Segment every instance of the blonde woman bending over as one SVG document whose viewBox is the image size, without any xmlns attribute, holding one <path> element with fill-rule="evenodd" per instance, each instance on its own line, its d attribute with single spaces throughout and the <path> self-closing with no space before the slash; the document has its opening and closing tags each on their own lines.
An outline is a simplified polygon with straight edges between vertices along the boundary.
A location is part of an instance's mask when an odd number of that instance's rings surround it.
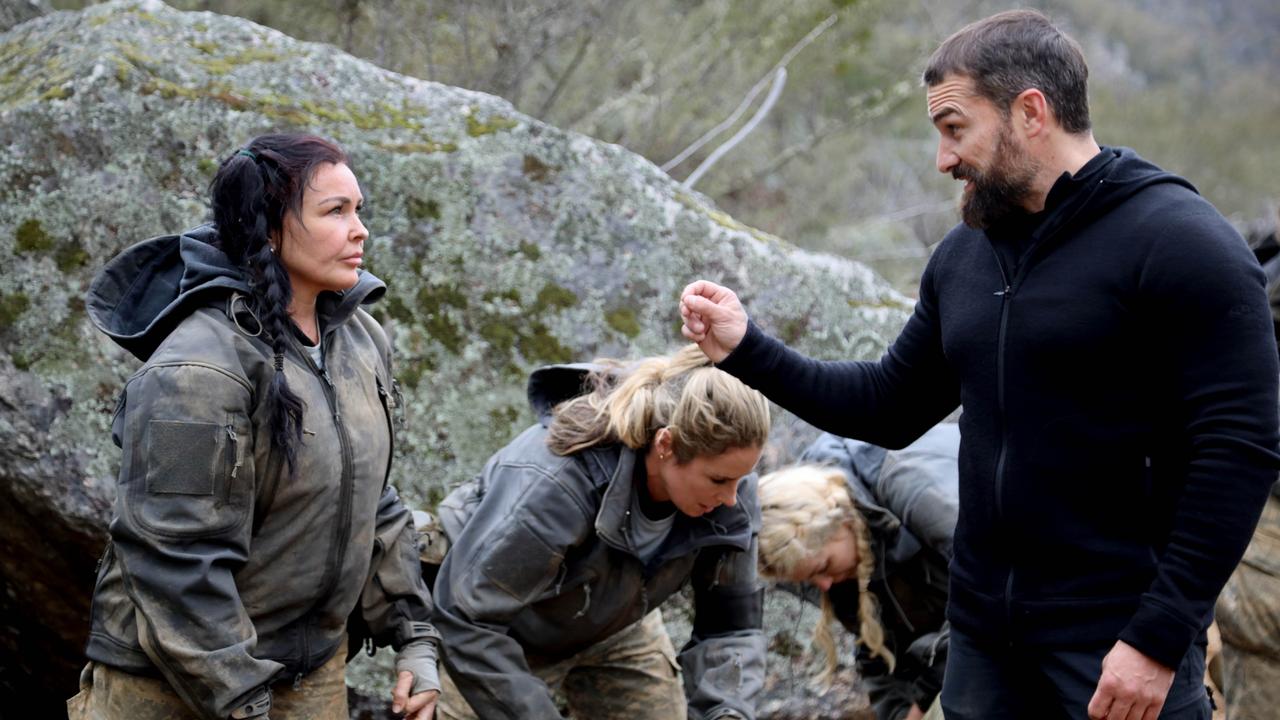
<svg viewBox="0 0 1280 720">
<path fill-rule="evenodd" d="M 694 345 L 671 356 L 650 358 L 627 366 L 615 362 L 543 368 L 532 375 L 528 395 L 541 420 L 492 457 L 477 478 L 453 491 L 439 506 L 440 522 L 450 544 L 436 583 L 436 621 L 446 649 L 441 718 L 560 720 L 553 692 L 562 690 L 574 718 L 754 718 L 754 700 L 763 683 L 765 655 L 757 565 L 759 514 L 753 470 L 767 437 L 770 413 L 764 397 L 713 366 Z M 677 658 L 657 608 L 687 581 L 693 584 L 696 614 L 691 638 Z"/>
<path fill-rule="evenodd" d="M 879 720 L 915 720 L 942 717 L 935 701 L 941 687 L 949 632 L 945 619 L 949 561 L 958 505 L 956 464 L 959 440 L 957 425 L 945 424 L 935 427 L 907 448 L 894 452 L 862 442 L 824 434 L 802 455 L 802 463 L 764 476 L 759 483 L 762 518 L 760 556 L 762 573 L 772 580 L 809 584 L 821 591 L 823 619 L 815 629 L 814 642 L 827 656 L 826 678 L 836 667 L 835 645 L 828 626 L 833 616 L 858 637 L 856 664 Z"/>
</svg>

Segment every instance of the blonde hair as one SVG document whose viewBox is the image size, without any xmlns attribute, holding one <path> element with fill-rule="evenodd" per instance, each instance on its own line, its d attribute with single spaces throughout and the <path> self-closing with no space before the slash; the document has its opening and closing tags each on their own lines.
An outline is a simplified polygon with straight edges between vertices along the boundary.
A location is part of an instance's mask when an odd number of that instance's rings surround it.
<svg viewBox="0 0 1280 720">
<path fill-rule="evenodd" d="M 770 426 L 769 405 L 762 395 L 714 366 L 696 345 L 689 345 L 669 356 L 649 357 L 629 366 L 613 361 L 598 361 L 607 367 L 591 375 L 592 391 L 558 405 L 548 432 L 548 447 L 557 454 L 566 455 L 601 444 L 620 443 L 637 450 L 647 447 L 658 430 L 665 427 L 671 433 L 673 453 L 682 465 L 699 456 L 715 456 L 734 448 L 764 446 Z"/>
<path fill-rule="evenodd" d="M 842 525 L 850 528 L 856 545 L 859 631 L 857 641 L 885 660 L 891 672 L 895 665 L 894 655 L 885 647 L 878 603 L 869 586 L 875 563 L 868 526 L 855 506 L 848 491 L 843 474 L 839 469 L 813 465 L 798 465 L 776 471 L 761 478 L 758 491 L 762 514 L 762 526 L 759 538 L 759 557 L 761 575 L 774 581 L 792 579 L 797 568 L 820 552 Z M 825 656 L 826 666 L 819 680 L 825 683 L 829 681 L 837 666 L 835 643 L 829 628 L 835 611 L 826 592 L 822 595 L 821 618 L 813 633 L 813 643 Z"/>
</svg>

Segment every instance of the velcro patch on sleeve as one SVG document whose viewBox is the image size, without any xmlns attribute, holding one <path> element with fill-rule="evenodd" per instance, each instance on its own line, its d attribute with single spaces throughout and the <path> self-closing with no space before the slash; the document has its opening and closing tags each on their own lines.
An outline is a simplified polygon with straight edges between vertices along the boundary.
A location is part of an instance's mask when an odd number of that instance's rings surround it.
<svg viewBox="0 0 1280 720">
<path fill-rule="evenodd" d="M 151 420 L 148 424 L 148 464 L 146 476 L 146 491 L 151 494 L 173 494 L 202 496 L 213 495 L 215 491 L 215 480 L 221 456 L 225 451 L 222 441 L 226 432 L 223 426 L 215 423 Z"/>
</svg>

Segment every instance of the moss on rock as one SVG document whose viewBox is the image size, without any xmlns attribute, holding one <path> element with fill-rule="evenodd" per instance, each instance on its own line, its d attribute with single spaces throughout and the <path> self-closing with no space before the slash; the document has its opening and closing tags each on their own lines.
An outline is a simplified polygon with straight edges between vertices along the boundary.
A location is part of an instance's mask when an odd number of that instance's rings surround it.
<svg viewBox="0 0 1280 720">
<path fill-rule="evenodd" d="M 9 330 L 30 306 L 30 300 L 26 294 L 21 292 L 9 293 L 0 292 L 0 331 Z"/>
<path fill-rule="evenodd" d="M 16 230 L 14 238 L 14 247 L 19 254 L 46 253 L 54 248 L 54 240 L 43 228 L 39 220 L 33 219 L 26 219 Z"/>
<path fill-rule="evenodd" d="M 572 290 L 552 282 L 547 282 L 540 290 L 531 309 L 534 314 L 541 314 L 551 310 L 570 308 L 578 304 L 579 298 Z"/>
<path fill-rule="evenodd" d="M 489 116 L 483 120 L 479 119 L 474 112 L 467 115 L 466 121 L 467 127 L 467 134 L 472 137 L 478 137 L 512 129 L 519 124 L 517 120 L 511 118 L 494 115 Z"/>
<path fill-rule="evenodd" d="M 606 324 L 616 331 L 630 338 L 634 338 L 640 334 L 642 329 L 636 315 L 635 311 L 629 308 L 616 308 L 606 312 L 604 318 Z"/>
</svg>

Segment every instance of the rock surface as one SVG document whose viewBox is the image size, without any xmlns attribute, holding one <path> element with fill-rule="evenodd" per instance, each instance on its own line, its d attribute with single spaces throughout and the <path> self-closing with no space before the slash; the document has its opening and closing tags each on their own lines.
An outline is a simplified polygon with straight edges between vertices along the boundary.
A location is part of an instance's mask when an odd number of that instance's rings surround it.
<svg viewBox="0 0 1280 720">
<path fill-rule="evenodd" d="M 40 15 L 48 13 L 51 9 L 47 0 L 6 0 L 0 7 L 0 33 Z"/>
<path fill-rule="evenodd" d="M 805 253 L 737 222 L 629 151 L 533 121 L 496 97 L 397 75 L 323 45 L 304 43 L 241 19 L 172 10 L 159 2 L 127 1 L 38 16 L 0 35 L 0 256 L 5 260 L 0 296 L 0 708 L 32 707 L 41 718 L 75 690 L 96 560 L 105 542 L 118 457 L 108 432 L 118 390 L 138 364 L 87 324 L 82 296 L 95 270 L 121 249 L 143 238 L 188 227 L 205 219 L 205 190 L 219 159 L 257 133 L 301 129 L 333 137 L 350 151 L 370 207 L 369 266 L 391 289 L 377 313 L 394 335 L 408 421 L 393 480 L 411 502 L 429 507 L 530 420 L 522 385 L 529 369 L 548 362 L 666 352 L 680 342 L 675 300 L 684 283 L 701 276 L 735 286 L 760 325 L 809 353 L 832 358 L 867 358 L 882 352 L 912 305 L 857 263 Z"/>
</svg>

